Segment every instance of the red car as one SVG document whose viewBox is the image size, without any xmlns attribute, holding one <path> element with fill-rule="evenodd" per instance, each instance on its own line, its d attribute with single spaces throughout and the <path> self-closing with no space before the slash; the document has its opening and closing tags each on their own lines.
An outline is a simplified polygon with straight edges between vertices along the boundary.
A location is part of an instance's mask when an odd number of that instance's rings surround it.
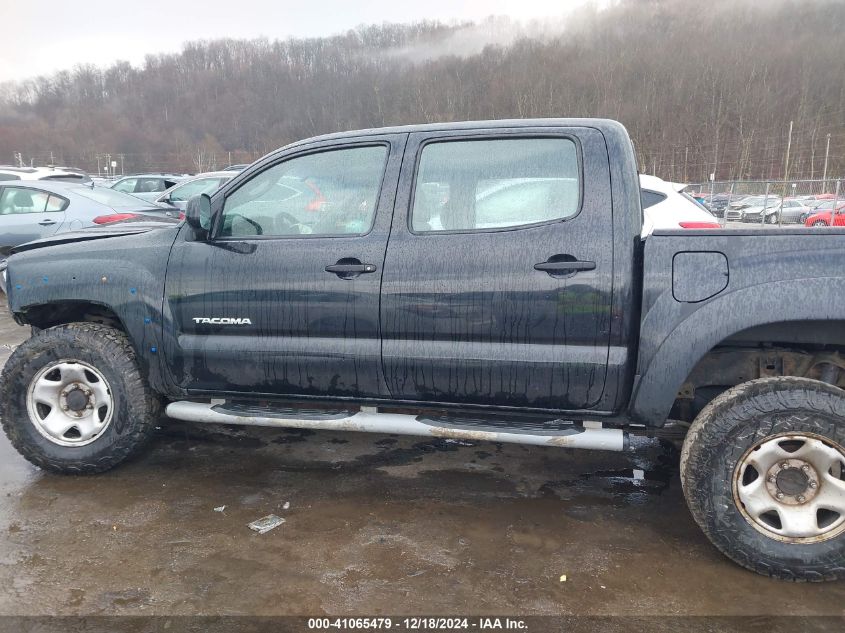
<svg viewBox="0 0 845 633">
<path fill-rule="evenodd" d="M 805 226 L 810 227 L 817 226 L 831 226 L 831 210 L 833 206 L 833 200 L 818 207 L 815 212 L 806 219 Z M 836 204 L 834 226 L 845 226 L 845 201 Z"/>
</svg>

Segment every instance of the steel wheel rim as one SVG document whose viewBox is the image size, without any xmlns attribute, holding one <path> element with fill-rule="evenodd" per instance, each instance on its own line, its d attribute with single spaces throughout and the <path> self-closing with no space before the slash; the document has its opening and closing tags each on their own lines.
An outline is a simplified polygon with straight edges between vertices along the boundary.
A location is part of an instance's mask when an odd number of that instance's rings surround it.
<svg viewBox="0 0 845 633">
<path fill-rule="evenodd" d="M 736 466 L 733 479 L 733 496 L 736 506 L 751 525 L 769 538 L 793 544 L 806 544 L 822 542 L 835 538 L 845 531 L 845 448 L 833 441 L 813 433 L 785 433 L 763 439 L 746 452 Z"/>
<path fill-rule="evenodd" d="M 98 439 L 109 426 L 113 417 L 114 401 L 109 384 L 101 372 L 91 365 L 74 359 L 62 359 L 46 365 L 33 377 L 27 390 L 27 408 L 31 424 L 44 438 L 57 445 L 68 447 L 84 446 Z"/>
</svg>

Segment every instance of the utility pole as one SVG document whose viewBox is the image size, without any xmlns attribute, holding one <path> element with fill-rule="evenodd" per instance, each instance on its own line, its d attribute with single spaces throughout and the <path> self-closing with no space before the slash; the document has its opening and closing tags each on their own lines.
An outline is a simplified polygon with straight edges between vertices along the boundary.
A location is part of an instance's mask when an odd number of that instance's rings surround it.
<svg viewBox="0 0 845 633">
<path fill-rule="evenodd" d="M 823 176 L 822 193 L 826 192 L 826 178 L 827 174 L 829 153 L 831 135 L 829 132 L 826 137 L 826 146 L 824 164 L 823 172 Z"/>
<path fill-rule="evenodd" d="M 683 180 L 685 183 L 688 182 L 688 153 L 689 147 L 687 146 L 685 147 L 684 162 L 684 175 Z"/>
<path fill-rule="evenodd" d="M 785 160 L 784 177 L 783 176 L 784 181 L 788 180 L 789 170 L 789 161 L 791 146 L 793 126 L 793 121 L 790 119 L 788 137 L 788 142 L 786 152 Z"/>
</svg>

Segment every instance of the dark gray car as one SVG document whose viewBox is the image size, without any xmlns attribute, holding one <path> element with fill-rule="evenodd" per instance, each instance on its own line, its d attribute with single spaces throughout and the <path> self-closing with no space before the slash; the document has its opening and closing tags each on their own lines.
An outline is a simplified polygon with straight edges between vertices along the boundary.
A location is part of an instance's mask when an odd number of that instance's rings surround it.
<svg viewBox="0 0 845 633">
<path fill-rule="evenodd" d="M 73 183 L 46 181 L 11 181 L 0 183 L 0 255 L 7 255 L 13 246 L 62 232 L 74 230 L 140 215 L 165 216 L 172 211 L 130 195 L 109 189 Z"/>
</svg>

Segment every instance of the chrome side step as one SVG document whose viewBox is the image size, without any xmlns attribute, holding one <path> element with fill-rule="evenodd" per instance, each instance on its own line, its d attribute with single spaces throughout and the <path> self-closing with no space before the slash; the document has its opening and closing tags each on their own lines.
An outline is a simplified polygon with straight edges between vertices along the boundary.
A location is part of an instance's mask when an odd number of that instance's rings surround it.
<svg viewBox="0 0 845 633">
<path fill-rule="evenodd" d="M 627 449 L 627 433 L 620 429 L 602 428 L 600 424 L 587 422 L 582 426 L 573 424 L 570 428 L 543 431 L 526 432 L 522 430 L 488 429 L 448 426 L 442 422 L 408 414 L 382 413 L 371 407 L 362 407 L 360 411 L 344 415 L 292 417 L 289 409 L 282 415 L 240 415 L 227 411 L 222 405 L 184 401 L 169 403 L 165 412 L 171 418 L 190 422 L 323 430 L 354 431 L 497 442 L 601 450 L 621 451 Z"/>
</svg>

